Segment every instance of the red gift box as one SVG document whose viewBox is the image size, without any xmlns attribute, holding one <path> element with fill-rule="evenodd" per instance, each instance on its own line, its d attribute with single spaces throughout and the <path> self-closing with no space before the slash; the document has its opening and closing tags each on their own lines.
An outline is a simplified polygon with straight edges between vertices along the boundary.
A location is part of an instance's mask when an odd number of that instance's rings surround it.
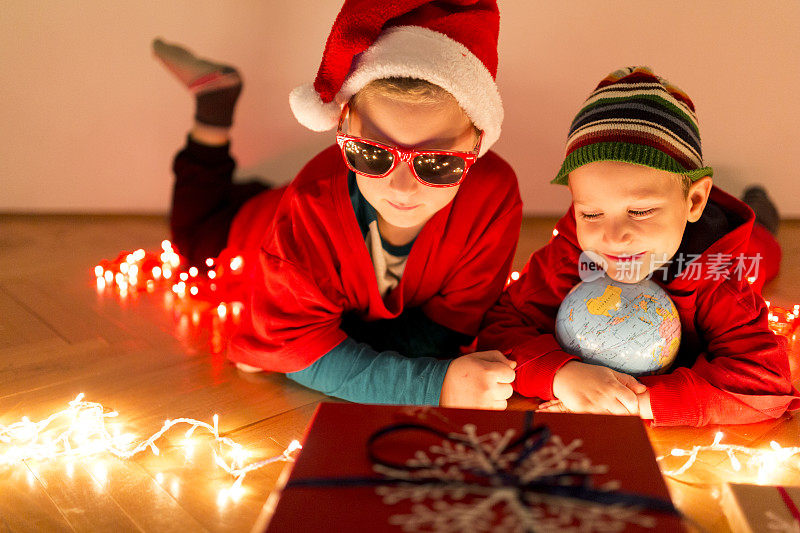
<svg viewBox="0 0 800 533">
<path fill-rule="evenodd" d="M 800 487 L 766 486 L 747 484 L 728 483 L 723 486 L 721 498 L 721 505 L 724 512 L 734 533 L 756 533 L 762 531 L 768 531 L 778 533 L 789 533 L 800 531 Z"/>
<path fill-rule="evenodd" d="M 332 531 L 684 531 L 680 518 L 670 511 L 654 510 L 659 504 L 671 508 L 670 499 L 641 420 L 637 417 L 571 414 L 321 403 L 308 429 L 302 452 L 268 501 L 258 525 L 268 523 L 268 532 Z"/>
</svg>

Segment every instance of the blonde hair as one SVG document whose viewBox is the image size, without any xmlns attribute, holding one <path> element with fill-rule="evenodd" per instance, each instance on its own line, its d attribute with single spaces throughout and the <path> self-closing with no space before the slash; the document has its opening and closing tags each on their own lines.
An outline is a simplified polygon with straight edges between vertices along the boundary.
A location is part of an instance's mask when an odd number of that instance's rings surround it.
<svg viewBox="0 0 800 533">
<path fill-rule="evenodd" d="M 359 100 L 375 95 L 384 96 L 410 103 L 433 105 L 449 102 L 458 103 L 454 96 L 443 88 L 426 80 L 407 77 L 390 77 L 373 80 L 357 92 L 350 100 L 350 106 L 356 106 Z"/>
<path fill-rule="evenodd" d="M 360 101 L 376 96 L 383 96 L 403 102 L 413 104 L 433 106 L 455 105 L 461 112 L 464 118 L 471 126 L 478 136 L 481 131 L 474 123 L 471 117 L 463 110 L 455 96 L 440 86 L 423 79 L 407 77 L 389 77 L 373 80 L 351 97 L 349 104 L 351 108 L 355 108 Z"/>
</svg>

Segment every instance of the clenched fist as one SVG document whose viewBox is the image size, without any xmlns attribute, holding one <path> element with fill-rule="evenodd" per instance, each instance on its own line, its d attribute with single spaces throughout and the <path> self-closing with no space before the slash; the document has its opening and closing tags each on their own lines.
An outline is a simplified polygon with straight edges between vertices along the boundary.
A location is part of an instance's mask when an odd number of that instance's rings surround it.
<svg viewBox="0 0 800 533">
<path fill-rule="evenodd" d="M 462 356 L 452 361 L 447 371 L 442 387 L 440 405 L 445 407 L 477 408 L 502 410 L 507 407 L 507 399 L 512 395 L 513 391 L 511 384 L 514 380 L 515 376 L 514 368 L 516 363 L 506 358 L 500 351 L 494 351 L 476 352 Z"/>
</svg>

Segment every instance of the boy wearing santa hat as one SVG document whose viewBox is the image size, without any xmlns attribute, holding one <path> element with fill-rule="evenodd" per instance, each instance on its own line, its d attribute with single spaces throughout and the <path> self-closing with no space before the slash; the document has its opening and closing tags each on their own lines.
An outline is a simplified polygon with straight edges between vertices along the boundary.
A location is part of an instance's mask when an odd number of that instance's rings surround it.
<svg viewBox="0 0 800 533">
<path fill-rule="evenodd" d="M 315 82 L 292 91 L 290 103 L 297 120 L 314 131 L 336 130 L 335 144 L 311 159 L 287 187 L 270 190 L 258 184 L 233 184 L 228 134 L 242 79 L 234 69 L 198 58 L 181 47 L 155 40 L 154 52 L 197 96 L 196 120 L 185 149 L 176 156 L 172 224 L 174 241 L 189 260 L 200 261 L 225 249 L 242 251 L 252 269 L 252 296 L 244 326 L 231 342 L 228 356 L 240 369 L 277 371 L 306 386 L 346 399 L 373 403 L 422 404 L 503 409 L 512 390 L 514 364 L 497 351 L 467 353 L 484 314 L 503 290 L 516 245 L 521 220 L 521 205 L 516 178 L 508 164 L 489 150 L 498 137 L 504 112 L 495 82 L 499 20 L 496 0 L 398 1 L 347 0 L 333 25 Z"/>
</svg>

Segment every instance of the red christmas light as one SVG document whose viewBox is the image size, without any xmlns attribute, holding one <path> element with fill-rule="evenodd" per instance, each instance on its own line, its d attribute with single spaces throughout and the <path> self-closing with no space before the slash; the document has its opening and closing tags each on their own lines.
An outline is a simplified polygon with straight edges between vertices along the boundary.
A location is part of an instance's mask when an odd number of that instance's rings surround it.
<svg viewBox="0 0 800 533">
<path fill-rule="evenodd" d="M 224 351 L 227 340 L 241 319 L 246 295 L 247 277 L 242 256 L 208 258 L 203 269 L 188 265 L 168 240 L 163 240 L 161 250 L 148 252 L 141 248 L 132 252 L 123 251 L 113 260 L 104 260 L 94 267 L 98 295 L 115 295 L 121 300 L 136 299 L 141 294 L 163 293 L 165 307 L 173 312 L 177 325 L 181 330 L 210 328 L 209 345 L 212 353 L 216 354 Z"/>
</svg>

